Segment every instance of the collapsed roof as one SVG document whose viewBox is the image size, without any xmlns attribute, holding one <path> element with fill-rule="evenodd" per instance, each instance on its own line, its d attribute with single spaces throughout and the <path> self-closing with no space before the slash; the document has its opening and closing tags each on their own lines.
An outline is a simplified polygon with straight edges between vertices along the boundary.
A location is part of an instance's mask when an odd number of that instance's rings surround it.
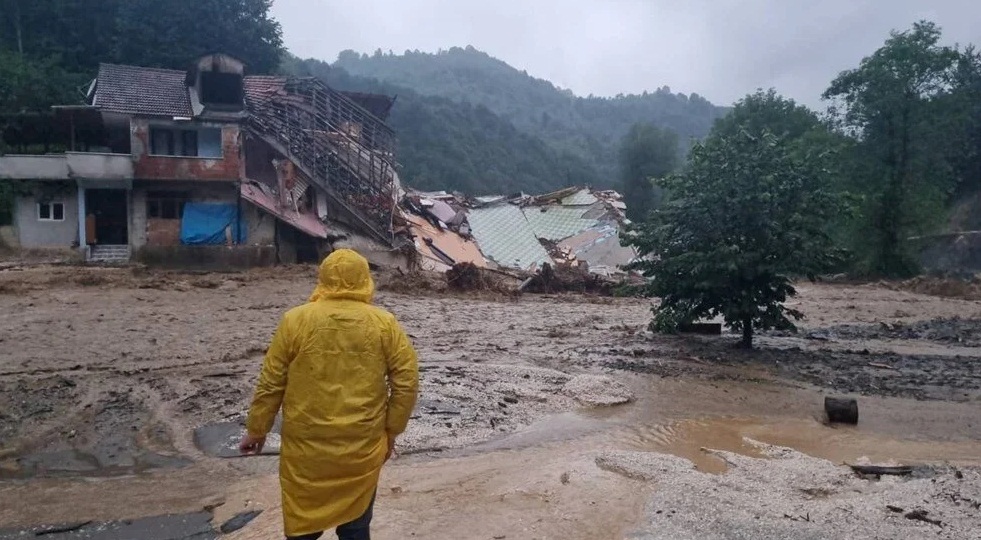
<svg viewBox="0 0 981 540">
<path fill-rule="evenodd" d="M 636 251 L 619 243 L 619 229 L 627 222 L 624 212 L 626 206 L 618 192 L 571 187 L 556 192 L 535 196 L 524 195 L 469 198 L 463 195 L 443 192 L 410 192 L 403 200 L 401 208 L 418 250 L 425 255 L 432 255 L 431 269 L 444 269 L 458 262 L 469 262 L 479 265 L 534 271 L 546 263 L 576 266 L 584 265 L 593 272 L 609 275 L 617 272 L 636 257 Z M 461 245 L 472 246 L 476 249 L 461 249 Z"/>
</svg>

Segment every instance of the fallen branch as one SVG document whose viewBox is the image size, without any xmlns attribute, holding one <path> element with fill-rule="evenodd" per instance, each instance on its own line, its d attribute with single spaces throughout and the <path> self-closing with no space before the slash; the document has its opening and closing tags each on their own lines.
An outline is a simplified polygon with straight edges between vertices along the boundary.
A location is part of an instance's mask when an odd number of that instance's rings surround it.
<svg viewBox="0 0 981 540">
<path fill-rule="evenodd" d="M 903 476 L 912 474 L 913 468 L 909 466 L 883 466 L 861 465 L 847 465 L 857 473 L 869 475 L 886 475 Z"/>
<path fill-rule="evenodd" d="M 939 520 L 935 520 L 927 517 L 928 512 L 924 510 L 914 510 L 904 515 L 907 519 L 926 522 L 943 528 L 943 523 Z"/>
<path fill-rule="evenodd" d="M 873 362 L 869 362 L 867 365 L 871 367 L 898 371 L 899 369 L 893 366 L 885 364 Z"/>
<path fill-rule="evenodd" d="M 441 447 L 432 447 L 428 448 L 424 448 L 407 450 L 399 452 L 400 455 L 406 456 L 415 454 L 430 453 L 437 453 L 442 452 L 447 448 Z"/>
</svg>

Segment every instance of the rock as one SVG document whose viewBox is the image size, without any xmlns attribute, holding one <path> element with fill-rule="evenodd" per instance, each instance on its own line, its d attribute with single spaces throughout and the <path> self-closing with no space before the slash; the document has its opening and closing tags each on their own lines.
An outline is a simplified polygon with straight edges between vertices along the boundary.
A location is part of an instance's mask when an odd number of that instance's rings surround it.
<svg viewBox="0 0 981 540">
<path fill-rule="evenodd" d="M 634 396 L 628 388 L 620 382 L 608 377 L 591 375 L 579 375 L 568 381 L 562 388 L 562 393 L 577 400 L 585 405 L 598 406 L 609 406 L 627 403 L 633 400 Z"/>
<path fill-rule="evenodd" d="M 219 530 L 223 534 L 228 534 L 238 530 L 244 527 L 262 512 L 262 510 L 254 510 L 240 513 L 222 524 Z"/>
</svg>

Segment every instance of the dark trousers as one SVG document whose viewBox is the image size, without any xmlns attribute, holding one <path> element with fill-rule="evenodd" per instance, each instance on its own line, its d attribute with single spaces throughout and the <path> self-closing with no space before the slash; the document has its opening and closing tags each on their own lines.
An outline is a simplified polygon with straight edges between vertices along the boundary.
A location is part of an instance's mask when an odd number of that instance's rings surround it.
<svg viewBox="0 0 981 540">
<path fill-rule="evenodd" d="M 337 527 L 336 532 L 339 540 L 370 540 L 369 526 L 372 519 L 374 499 L 374 494 L 367 509 L 363 515 L 355 520 Z M 318 540 L 324 533 L 318 532 L 305 535 L 292 537 L 287 537 L 287 540 Z"/>
</svg>

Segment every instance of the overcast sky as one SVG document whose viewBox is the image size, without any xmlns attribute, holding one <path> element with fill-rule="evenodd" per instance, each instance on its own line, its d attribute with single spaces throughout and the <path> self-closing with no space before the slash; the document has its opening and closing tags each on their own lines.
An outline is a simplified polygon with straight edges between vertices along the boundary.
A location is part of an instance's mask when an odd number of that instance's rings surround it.
<svg viewBox="0 0 981 540">
<path fill-rule="evenodd" d="M 718 104 L 729 104 L 757 88 L 773 88 L 810 106 L 821 107 L 820 95 L 837 72 L 852 67 L 883 43 L 891 29 L 904 29 L 922 18 L 941 24 L 946 42 L 981 44 L 981 0 L 436 0 L 275 0 L 273 12 L 283 26 L 285 43 L 296 55 L 334 61 L 341 50 L 352 49 L 360 52 L 420 50 L 434 52 L 442 48 L 471 45 L 530 73 L 581 95 L 615 95 L 619 93 L 638 93 L 666 85 L 676 92 L 697 93 Z"/>
</svg>

